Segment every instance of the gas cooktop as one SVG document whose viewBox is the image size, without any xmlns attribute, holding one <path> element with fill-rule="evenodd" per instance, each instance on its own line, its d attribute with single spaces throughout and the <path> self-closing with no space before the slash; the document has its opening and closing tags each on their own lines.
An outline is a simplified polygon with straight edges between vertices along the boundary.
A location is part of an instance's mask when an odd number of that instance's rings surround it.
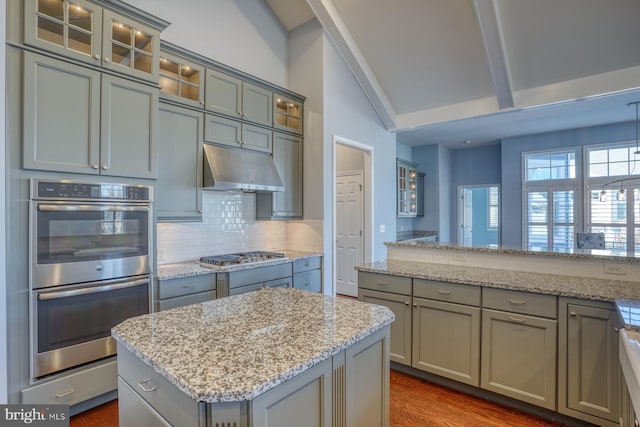
<svg viewBox="0 0 640 427">
<path fill-rule="evenodd" d="M 244 263 L 263 261 L 278 258 L 283 258 L 285 257 L 284 253 L 263 251 L 253 251 L 249 252 L 245 252 L 212 256 L 201 257 L 199 261 L 202 263 L 221 266 Z"/>
</svg>

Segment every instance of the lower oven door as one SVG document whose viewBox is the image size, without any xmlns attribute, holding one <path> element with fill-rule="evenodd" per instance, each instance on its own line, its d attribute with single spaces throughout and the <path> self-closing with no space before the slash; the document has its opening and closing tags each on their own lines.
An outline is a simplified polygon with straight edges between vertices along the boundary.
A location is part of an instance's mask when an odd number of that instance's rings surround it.
<svg viewBox="0 0 640 427">
<path fill-rule="evenodd" d="M 149 312 L 149 276 L 138 276 L 132 278 L 88 283 L 33 290 L 32 295 L 31 334 L 31 347 L 32 351 L 31 370 L 33 379 L 59 371 L 104 358 L 116 354 L 116 344 L 111 335 L 111 328 L 128 318 Z"/>
</svg>

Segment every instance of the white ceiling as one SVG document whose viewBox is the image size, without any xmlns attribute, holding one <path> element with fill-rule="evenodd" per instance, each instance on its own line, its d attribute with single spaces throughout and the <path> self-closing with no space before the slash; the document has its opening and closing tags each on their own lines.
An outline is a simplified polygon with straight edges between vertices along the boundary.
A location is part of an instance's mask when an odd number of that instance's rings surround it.
<svg viewBox="0 0 640 427">
<path fill-rule="evenodd" d="M 635 110 L 626 104 L 640 99 L 640 0 L 277 0 L 266 0 L 286 29 L 290 30 L 316 16 L 347 62 L 387 128 L 398 133 L 398 141 L 414 146 L 437 143 L 456 145 L 469 139 L 473 143 L 483 143 L 511 136 L 634 120 Z"/>
</svg>

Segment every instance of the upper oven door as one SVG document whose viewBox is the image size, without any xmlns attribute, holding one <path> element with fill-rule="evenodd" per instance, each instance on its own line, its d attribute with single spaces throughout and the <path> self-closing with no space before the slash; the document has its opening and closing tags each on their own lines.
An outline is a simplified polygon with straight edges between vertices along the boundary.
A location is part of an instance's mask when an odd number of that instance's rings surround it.
<svg viewBox="0 0 640 427">
<path fill-rule="evenodd" d="M 31 288 L 36 288 L 146 274 L 150 273 L 149 262 L 150 234 L 150 208 L 148 204 L 84 203 L 38 201 L 31 201 Z"/>
</svg>

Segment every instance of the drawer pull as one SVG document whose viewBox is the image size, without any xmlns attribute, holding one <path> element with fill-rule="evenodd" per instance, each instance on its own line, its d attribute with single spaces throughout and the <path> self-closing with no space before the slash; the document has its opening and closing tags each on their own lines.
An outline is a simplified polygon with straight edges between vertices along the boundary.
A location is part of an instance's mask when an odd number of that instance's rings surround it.
<svg viewBox="0 0 640 427">
<path fill-rule="evenodd" d="M 137 384 L 144 392 L 151 392 L 156 390 L 158 386 L 154 386 L 150 388 L 145 387 L 144 384 L 148 383 L 150 380 L 150 378 L 146 378 L 148 379 L 143 380 Z"/>
<path fill-rule="evenodd" d="M 67 391 L 62 393 L 56 393 L 56 397 L 59 398 L 61 398 L 69 395 L 73 393 L 74 393 L 74 389 L 72 388 Z"/>
<path fill-rule="evenodd" d="M 388 286 L 389 284 L 388 282 L 384 282 L 378 281 L 378 285 L 383 286 Z"/>
<path fill-rule="evenodd" d="M 418 307 L 417 303 L 413 303 L 413 307 L 416 308 Z"/>
<path fill-rule="evenodd" d="M 518 318 L 511 316 L 508 318 L 512 321 L 520 323 L 525 323 L 526 321 L 526 319 L 522 318 Z"/>
<path fill-rule="evenodd" d="M 191 282 L 191 283 L 184 284 L 183 287 L 184 288 L 191 288 L 195 286 L 195 283 Z"/>
<path fill-rule="evenodd" d="M 443 289 L 438 289 L 438 293 L 441 295 L 451 295 L 451 291 L 441 290 Z"/>
<path fill-rule="evenodd" d="M 306 282 L 306 284 L 305 282 L 303 286 L 307 287 L 310 286 L 310 282 Z"/>
<path fill-rule="evenodd" d="M 404 303 L 407 307 L 408 306 L 410 305 L 410 301 L 409 303 L 408 301 Z"/>
<path fill-rule="evenodd" d="M 509 299 L 509 303 L 515 305 L 525 305 L 525 301 L 523 300 L 517 300 Z"/>
</svg>

